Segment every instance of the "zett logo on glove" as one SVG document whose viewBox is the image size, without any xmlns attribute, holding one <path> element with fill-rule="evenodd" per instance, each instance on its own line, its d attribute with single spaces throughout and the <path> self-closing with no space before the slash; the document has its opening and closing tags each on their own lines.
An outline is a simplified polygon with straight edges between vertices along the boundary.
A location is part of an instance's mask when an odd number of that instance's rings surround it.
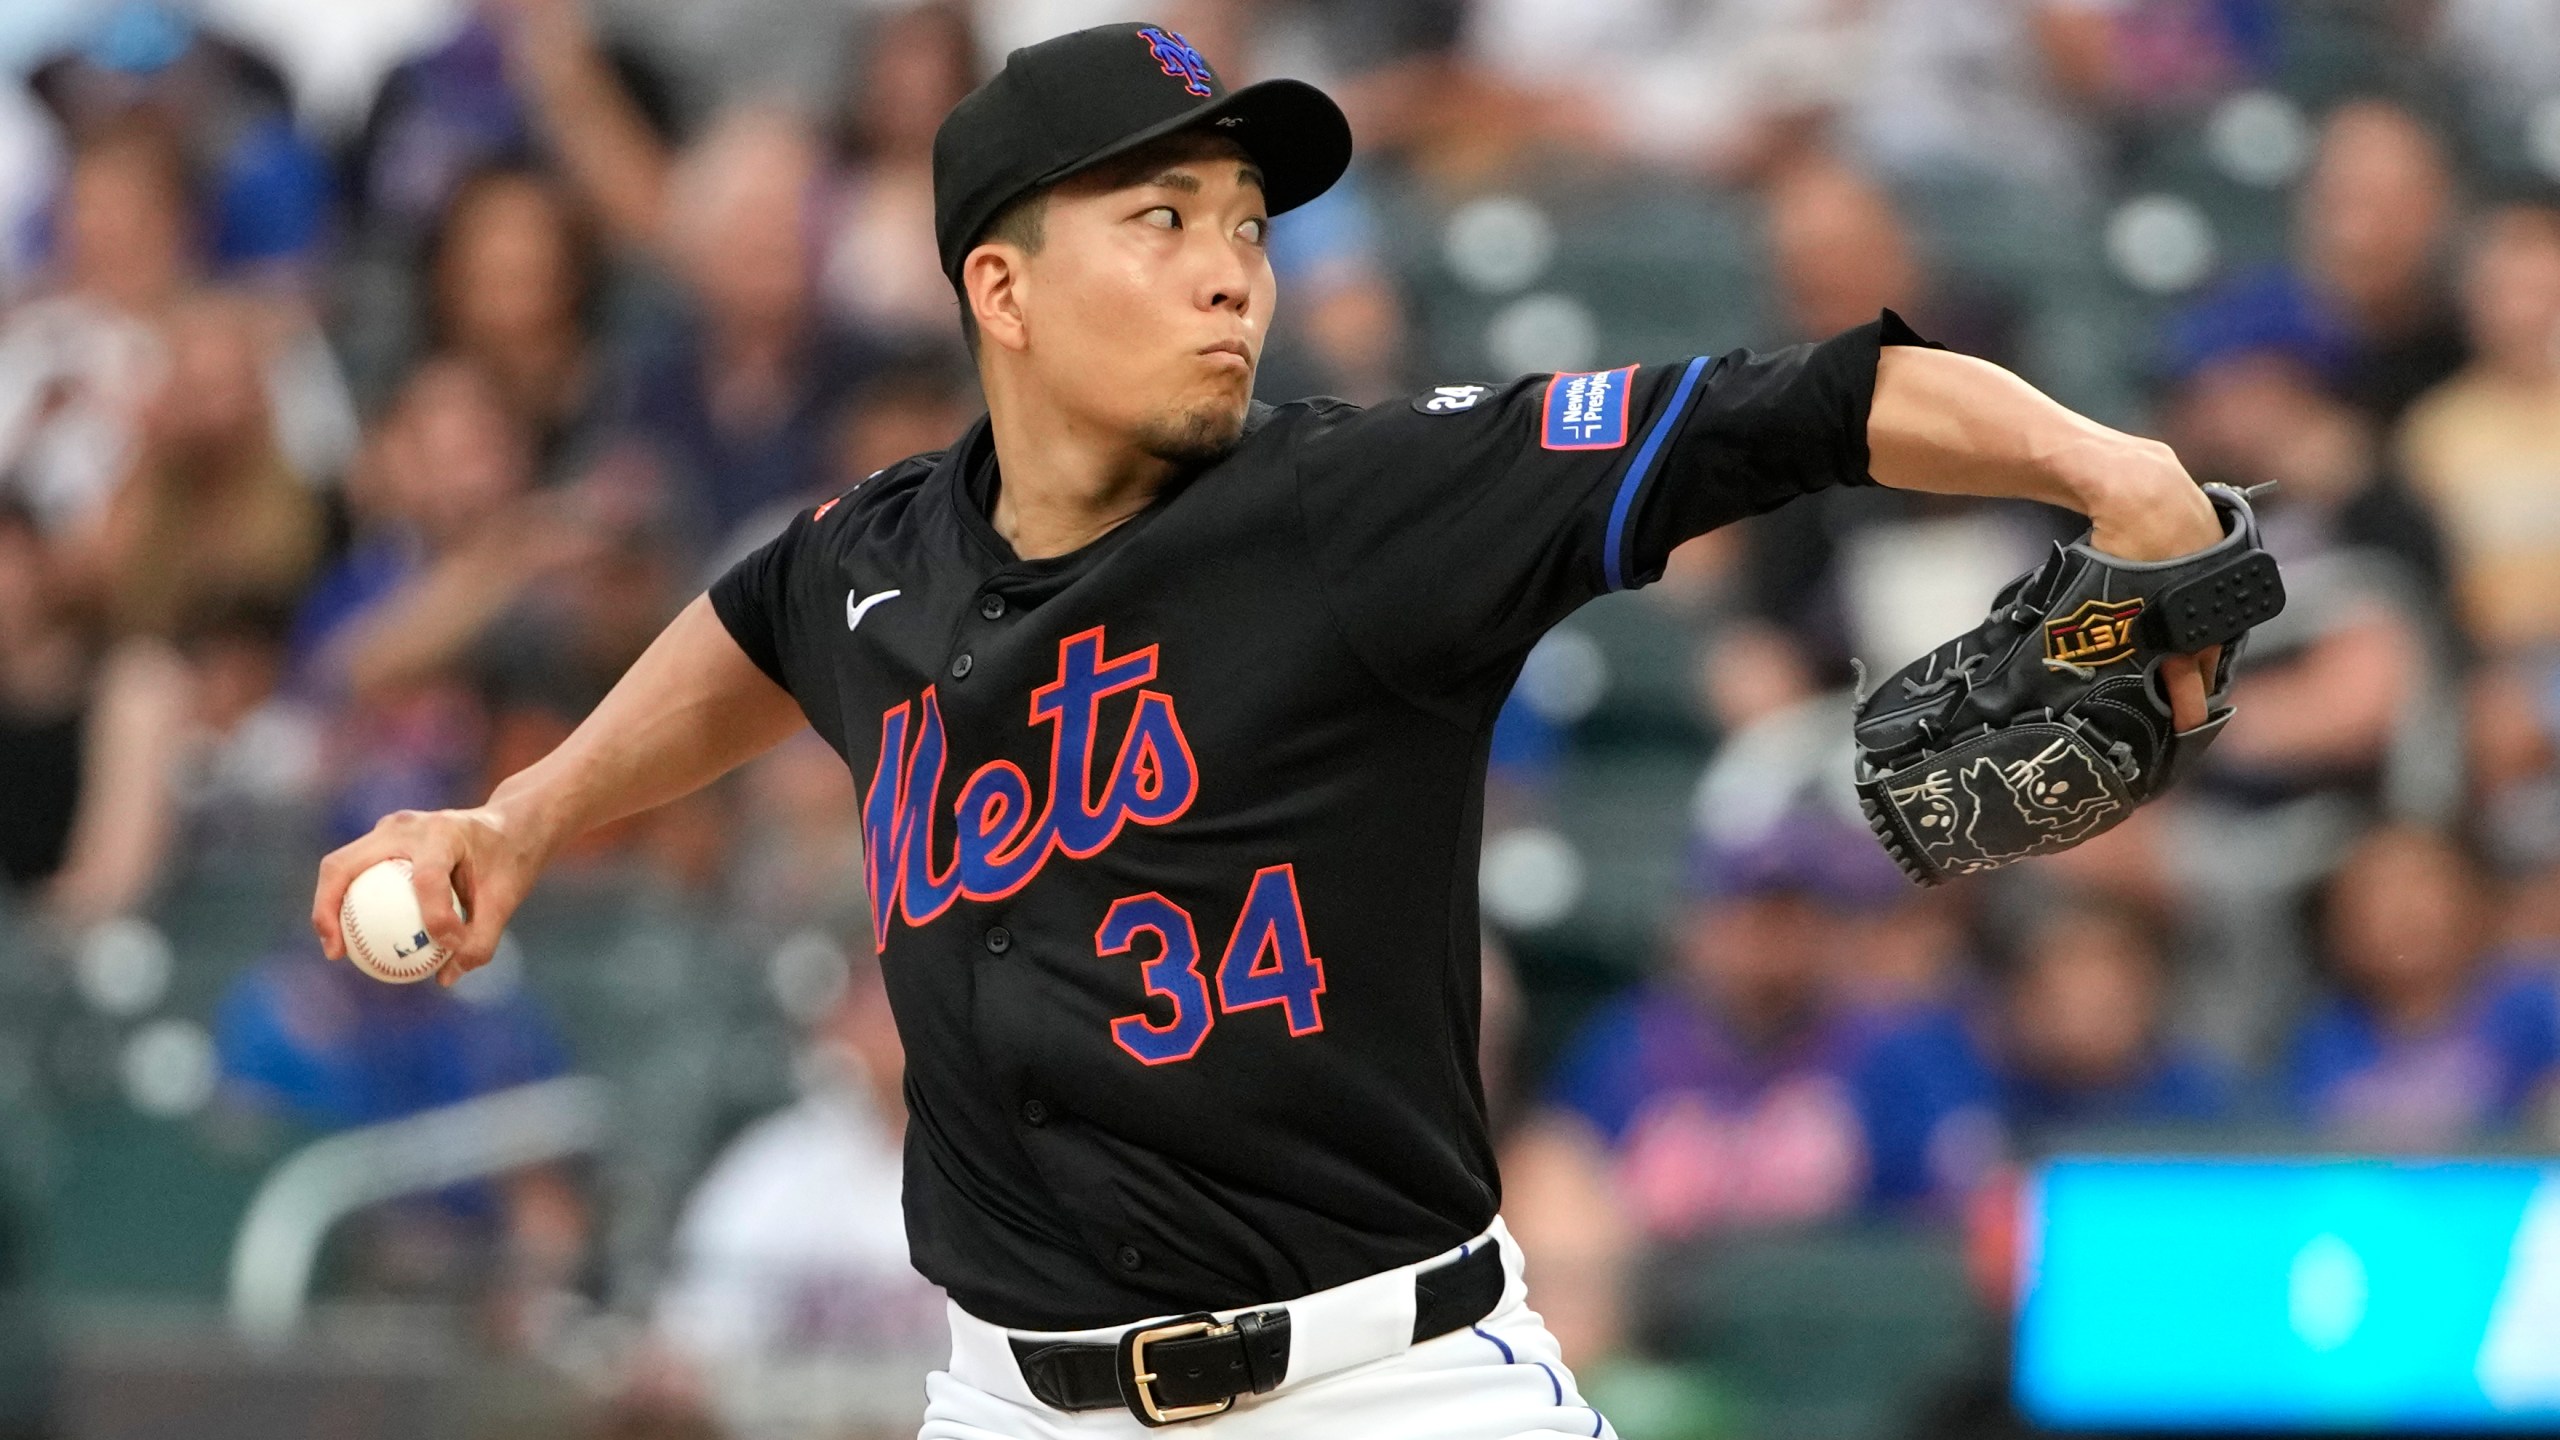
<svg viewBox="0 0 2560 1440">
<path fill-rule="evenodd" d="M 2130 657 L 2135 651 L 2134 626 L 2145 605 L 2139 598 L 2119 601 L 2086 600 L 2071 615 L 2050 621 L 2044 626 L 2046 659 L 2060 664 L 2094 668 Z"/>
</svg>

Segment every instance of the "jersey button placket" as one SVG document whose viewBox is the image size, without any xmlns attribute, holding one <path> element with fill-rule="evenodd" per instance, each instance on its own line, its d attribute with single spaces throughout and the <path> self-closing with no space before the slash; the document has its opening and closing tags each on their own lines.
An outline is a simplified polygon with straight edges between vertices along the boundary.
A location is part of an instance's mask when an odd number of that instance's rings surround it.
<svg viewBox="0 0 2560 1440">
<path fill-rule="evenodd" d="M 952 660 L 949 673 L 954 680 L 965 679 L 974 668 L 974 658 L 969 652 L 962 652 Z"/>
<path fill-rule="evenodd" d="M 979 606 L 979 613 L 983 619 L 992 622 L 1000 619 L 1007 613 L 1007 603 L 1003 595 L 991 593 L 982 597 Z"/>
<path fill-rule="evenodd" d="M 983 943 L 989 953 L 999 955 L 1006 953 L 1011 947 L 1013 938 L 1009 929 L 1000 925 L 991 926 L 984 932 Z"/>
</svg>

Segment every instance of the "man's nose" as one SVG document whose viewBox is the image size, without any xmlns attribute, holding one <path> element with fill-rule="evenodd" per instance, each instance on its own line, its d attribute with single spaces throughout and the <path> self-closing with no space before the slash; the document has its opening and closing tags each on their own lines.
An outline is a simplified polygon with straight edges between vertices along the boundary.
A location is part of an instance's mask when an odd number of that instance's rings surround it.
<svg viewBox="0 0 2560 1440">
<path fill-rule="evenodd" d="M 1208 252 L 1203 260 L 1200 280 L 1203 308 L 1232 310 L 1244 314 L 1251 300 L 1253 268 L 1241 244 L 1228 237 L 1217 237 L 1202 248 Z"/>
</svg>

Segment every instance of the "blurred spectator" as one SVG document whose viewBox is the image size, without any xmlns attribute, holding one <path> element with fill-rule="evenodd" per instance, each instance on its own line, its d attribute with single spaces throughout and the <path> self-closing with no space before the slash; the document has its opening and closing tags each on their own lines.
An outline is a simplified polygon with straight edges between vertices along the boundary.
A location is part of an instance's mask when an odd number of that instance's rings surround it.
<svg viewBox="0 0 2560 1440">
<path fill-rule="evenodd" d="M 2081 0 L 1989 7 L 1948 0 L 1895 0 L 1859 7 L 1830 7 L 1791 0 L 1726 0 L 1703 6 L 1660 0 L 1615 0 L 1583 10 L 1566 26 L 1536 0 L 1488 0 L 1476 8 L 1470 39 L 1474 53 L 1496 71 L 1561 103 L 1578 128 L 1629 154 L 1729 175 L 1752 169 L 1805 134 L 1831 131 L 1862 158 L 1906 179 L 1958 174 L 2008 177 L 2035 187 L 2076 188 L 2085 178 L 2091 142 L 2076 120 L 2077 95 L 2105 77 L 2106 7 Z"/>
<path fill-rule="evenodd" d="M 657 158 L 675 129 L 670 81 L 631 46 L 587 29 L 581 4 L 544 7 L 535 0 L 478 0 L 441 41 L 399 64 L 386 78 L 348 158 L 350 244 L 338 297 L 337 340 L 368 399 L 386 396 L 420 351 L 459 344 L 490 365 L 485 344 L 457 332 L 512 320 L 538 342 L 527 381 L 540 400 L 547 461 L 560 408 L 600 377 L 564 365 L 551 311 L 564 310 L 592 329 L 610 308 L 606 249 L 595 231 L 640 245 L 653 222 L 626 233 L 585 209 L 591 192 L 577 186 L 574 202 L 556 188 L 564 161 L 548 137 L 536 101 L 548 95 L 577 113 L 600 102 L 608 107 L 601 131 L 622 141 L 606 155 L 638 154 L 645 163 L 641 204 L 653 207 Z M 451 213 L 488 179 L 503 176 L 493 203 L 466 217 Z M 455 288 L 487 279 L 503 293 L 487 302 L 499 313 L 461 314 L 481 304 Z"/>
<path fill-rule="evenodd" d="M 190 168 L 203 177 L 205 249 L 215 264 L 300 278 L 301 268 L 318 260 L 331 201 L 327 164 L 293 124 L 291 97 L 281 73 L 264 57 L 185 10 L 158 0 L 119 0 L 106 9 L 81 46 L 40 63 L 27 82 L 76 142 L 139 113 L 165 124 L 186 148 Z"/>
<path fill-rule="evenodd" d="M 2458 200 L 2448 158 L 2436 133 L 2409 111 L 2383 100 L 2358 100 L 2339 106 L 2324 123 L 2315 161 L 2298 193 L 2291 264 L 2248 271 L 2232 279 L 2170 329 L 2169 344 L 2174 356 L 2226 350 L 2272 330 L 2305 337 L 2346 400 L 2374 423 L 2389 426 L 2420 395 L 2453 374 L 2464 362 L 2464 344 L 2443 284 L 2444 246 Z"/>
<path fill-rule="evenodd" d="M 315 717 L 282 693 L 287 617 L 271 598 L 223 595 L 181 615 L 171 644 L 150 636 L 124 641 L 109 652 L 101 665 L 78 751 L 77 801 L 60 864 L 41 894 L 51 918 L 71 928 L 142 910 L 168 883 L 195 868 L 212 873 L 243 860 L 257 876 L 257 858 L 302 852 L 320 781 L 322 741 Z"/>
<path fill-rule="evenodd" d="M 374 0 L 364 5 L 341 5 L 328 0 L 190 0 L 195 13 L 270 59 L 287 81 L 301 128 L 324 147 L 356 132 L 387 76 L 401 61 L 452 33 L 468 0 Z"/>
<path fill-rule="evenodd" d="M 2110 33 L 2100 55 L 2110 96 L 2118 107 L 2141 114 L 2191 114 L 2245 86 L 2269 81 L 2281 65 L 2287 15 L 2281 0 L 2131 0 L 2106 7 Z"/>
<path fill-rule="evenodd" d="M 1571 1357 L 1604 1353 L 1616 1343 L 1629 1245 L 1683 1241 L 1740 1226 L 1806 1222 L 1836 1216 L 1855 1207 L 1867 1181 L 1865 1142 L 1847 1078 L 1857 1060 L 1861 1030 L 1830 1001 L 1826 973 L 1837 934 L 1839 831 L 1828 818 L 1792 814 L 1747 839 L 1699 845 L 1665 973 L 1607 1005 L 1585 1022 L 1556 1065 L 1539 1112 L 1525 1118 L 1503 1161 L 1512 1193 L 1505 1209 L 1540 1273 L 1580 1272 L 1541 1301 Z"/>
<path fill-rule="evenodd" d="M 44 214 L 63 166 L 58 131 L 33 98 L 21 88 L 0 83 L 0 305 L 21 297 L 41 257 L 37 253 Z"/>
<path fill-rule="evenodd" d="M 77 805 L 44 900 L 56 919 L 77 924 L 135 910 L 164 878 L 182 828 L 219 810 L 223 825 L 258 824 L 242 811 L 299 804 L 309 790 L 312 742 L 303 722 L 268 708 L 282 669 L 282 625 L 319 555 L 323 530 L 318 502 L 280 457 L 263 388 L 258 317 L 238 299 L 209 295 L 181 303 L 167 322 L 168 375 L 146 406 L 132 469 L 92 532 L 54 546 L 56 585 L 121 639 L 103 660 L 78 747 L 78 780 L 58 775 L 38 793 L 77 793 Z"/>
<path fill-rule="evenodd" d="M 463 361 L 442 359 L 424 366 L 406 387 L 380 438 L 379 523 L 314 590 L 300 633 L 307 654 L 324 668 L 313 678 L 344 687 L 358 701 L 388 694 L 441 673 L 540 575 L 561 565 L 588 538 L 573 532 L 559 502 L 530 500 L 532 458 L 526 437 L 486 376 Z"/>
<path fill-rule="evenodd" d="M 602 465 L 574 484 L 532 494 L 529 440 L 486 377 L 464 361 L 439 359 L 414 376 L 379 437 L 361 492 L 373 510 L 348 555 L 314 589 L 295 628 L 303 691 L 330 714 L 342 789 L 332 827 L 363 829 L 380 810 L 466 803 L 564 738 L 673 614 L 685 572 L 658 519 L 647 483 L 627 466 Z M 581 854 L 608 847 L 634 832 L 628 823 L 587 836 Z"/>
<path fill-rule="evenodd" d="M 0 475 L 48 532 L 67 532 L 94 524 L 128 461 L 143 404 L 158 384 L 164 358 L 153 325 L 190 283 L 195 263 L 195 236 L 183 157 L 165 128 L 139 121 L 108 127 L 84 140 L 73 152 L 55 218 L 48 294 L 14 309 L 0 323 Z"/>
<path fill-rule="evenodd" d="M 0 501 L 0 794 L 9 798 L 0 808 L 0 876 L 13 890 L 32 886 L 50 876 L 62 865 L 80 796 L 84 719 L 89 700 L 89 654 L 75 625 L 51 556 L 33 522 L 22 512 Z"/>
<path fill-rule="evenodd" d="M 831 423 L 826 464 L 814 493 L 793 495 L 766 505 L 739 522 L 696 573 L 705 583 L 780 530 L 790 517 L 819 494 L 839 494 L 902 459 L 943 449 L 953 441 L 983 407 L 974 370 L 960 347 L 940 344 L 891 361 L 865 376 L 850 392 Z"/>
<path fill-rule="evenodd" d="M 823 218 L 822 297 L 832 312 L 854 327 L 899 340 L 952 343 L 958 328 L 958 310 L 933 242 L 932 141 L 942 117 L 978 82 L 976 44 L 968 10 L 956 0 L 932 0 L 878 15 L 863 43 L 859 72 L 846 84 L 835 144 L 835 165 Z"/>
<path fill-rule="evenodd" d="M 2482 217 L 2464 270 L 2461 300 L 2474 359 L 2459 375 L 2430 392 L 2411 409 L 2399 437 L 2410 479 L 2435 508 L 2452 541 L 2464 621 L 2472 638 L 2496 650 L 2560 650 L 2560 209 L 2547 204 L 2509 204 Z"/>
<path fill-rule="evenodd" d="M 1741 596 L 1752 616 L 1794 641 L 1802 665 L 1821 685 L 1846 685 L 1852 655 L 1882 674 L 1980 620 L 1987 596 L 2034 562 L 2041 545 L 2060 535 L 2060 516 L 2028 507 L 1987 505 L 1871 488 L 1825 493 L 1739 525 Z M 1936 339 L 1993 360 L 2010 359 L 2004 307 L 1986 297 L 1957 292 L 1929 270 L 1901 209 L 1881 185 L 1839 157 L 1811 151 L 1777 169 L 1762 192 L 1772 273 L 1789 341 L 1817 340 L 1872 321 L 1890 305 Z"/>
<path fill-rule="evenodd" d="M 536 139 L 593 210 L 606 235 L 617 245 L 641 252 L 660 243 L 670 223 L 666 191 L 670 161 L 666 132 L 652 117 L 648 92 L 631 85 L 589 16 L 586 0 L 501 0 L 487 11 L 505 50 L 508 79 L 516 88 Z M 475 80 L 484 74 L 477 59 L 466 59 Z"/>
<path fill-rule="evenodd" d="M 567 1063 L 551 1023 L 518 982 L 522 962 L 498 967 L 487 982 L 466 987 L 385 985 L 347 964 L 326 960 L 299 943 L 239 977 L 220 1005 L 217 1032 L 225 1080 L 235 1101 L 324 1129 L 369 1125 L 564 1073 Z"/>
<path fill-rule="evenodd" d="M 2290 600 L 2282 616 L 2252 633 L 2233 682 L 2234 717 L 2170 812 L 2181 837 L 2161 850 L 2173 863 L 2178 893 L 2162 898 L 2197 927 L 2199 954 L 2180 979 L 2181 1031 L 2205 1039 L 2235 1063 L 2263 1061 L 2290 1028 L 2310 962 L 2295 903 L 2374 812 L 2433 822 L 2449 818 L 2461 803 L 2460 752 L 2440 740 L 2458 722 L 2450 696 L 2459 651 L 2444 621 L 2442 559 L 2433 517 L 2390 472 L 2375 420 L 2340 397 L 2341 354 L 2299 316 L 2250 315 L 2217 296 L 2179 320 L 2176 381 L 2162 412 L 2163 430 L 2197 478 L 2245 486 L 2277 482 L 2257 499 L 2267 544 L 2283 565 Z"/>
<path fill-rule="evenodd" d="M 655 510 L 644 479 L 606 469 L 585 477 L 572 491 L 544 497 L 518 518 L 544 534 L 539 553 L 518 556 L 524 583 L 465 652 L 452 658 L 474 679 L 494 726 L 483 779 L 489 787 L 550 751 L 597 704 L 680 607 L 691 571 Z M 712 812 L 679 806 L 661 819 L 705 819 Z M 695 870 L 693 880 L 709 881 L 709 873 Z"/>
<path fill-rule="evenodd" d="M 426 233 L 467 178 L 485 169 L 525 163 L 534 147 L 531 119 L 509 76 L 499 7 L 486 7 L 472 15 L 446 39 L 397 65 L 383 80 L 350 161 L 350 206 L 360 226 L 372 233 L 414 238 Z"/>
<path fill-rule="evenodd" d="M 2348 380 L 2349 397 L 2380 420 L 2391 421 L 2417 396 L 2452 373 L 2464 357 L 2462 341 L 2445 294 L 2440 268 L 2456 197 L 2449 162 L 2439 138 L 2410 112 L 2385 103 L 2365 100 L 2340 107 L 2325 123 L 2317 157 L 2303 187 L 2298 249 L 2306 280 L 2343 323 L 2356 352 Z"/>
<path fill-rule="evenodd" d="M 2323 963 L 2336 991 L 2310 1009 L 2294 1035 L 2284 1074 L 2287 1095 L 2302 1118 L 2354 1143 L 2396 1147 L 2439 1148 L 2510 1130 L 2549 1096 L 2560 1059 L 2560 982 L 2546 956 L 2529 957 L 2494 953 L 2495 917 L 2482 875 L 2465 849 L 2440 832 L 2399 825 L 2378 829 L 2357 845 L 2327 881 L 2318 908 Z"/>
<path fill-rule="evenodd" d="M 915 1394 L 948 1346 L 942 1293 L 916 1273 L 908 1258 L 902 1209 L 903 1057 L 878 965 L 868 954 L 852 958 L 840 996 L 822 1019 L 804 1062 L 805 1093 L 797 1103 L 752 1125 L 716 1159 L 687 1203 L 676 1231 L 671 1275 L 658 1300 L 654 1325 L 661 1344 L 696 1369 L 718 1415 L 740 1434 L 811 1433 L 864 1416 L 860 1402 L 895 1392 L 876 1367 L 904 1365 L 906 1394 Z M 793 1376 L 867 1362 L 866 1384 L 842 1387 L 790 1383 Z M 828 1411 L 851 1404 L 853 1415 Z"/>
<path fill-rule="evenodd" d="M 294 624 L 296 688 L 328 717 L 338 793 L 330 823 L 331 834 L 360 834 L 381 814 L 399 808 L 436 808 L 473 799 L 486 743 L 487 716 L 475 693 L 451 667 L 538 576 L 563 567 L 588 538 L 530 518 L 530 448 L 486 378 L 461 361 L 437 361 L 422 367 L 378 427 L 352 493 L 360 529 L 350 550 L 312 587 Z"/>
<path fill-rule="evenodd" d="M 1856 1088 L 1875 1163 L 1874 1201 L 1891 1207 L 1922 1203 L 1944 1214 L 1955 1214 L 1999 1165 L 2054 1138 L 2094 1127 L 2195 1125 L 2226 1118 L 2233 1106 L 2232 1081 L 2208 1059 L 2168 1036 L 2166 1029 L 2167 966 L 2159 917 L 2123 901 L 2084 895 L 2048 904 L 2023 926 L 1990 1002 L 1918 1012 L 1880 1037 L 1856 1070 Z"/>
<path fill-rule="evenodd" d="M 1857 894 L 1836 882 L 1848 835 L 1826 818 L 1788 816 L 1759 838 L 1702 853 L 1676 943 L 1676 973 L 1605 1011 L 1587 1026 L 1558 1069 L 1551 1097 L 1590 1124 L 1609 1145 L 1638 1223 L 1658 1238 L 1680 1238 L 1723 1226 L 1820 1217 L 1856 1201 L 1865 1161 L 1839 1075 L 1854 1040 L 1826 986 L 1840 908 Z"/>
<path fill-rule="evenodd" d="M 2077 1127 L 2197 1124 L 2227 1118 L 2234 1104 L 2232 1079 L 2207 1058 L 2165 1034 L 2168 965 L 2165 949 L 2169 928 L 2160 916 L 2121 902 L 2084 898 L 2064 901 L 2036 918 L 2021 936 L 2003 984 L 2001 1113 L 2014 1134 L 2030 1143 L 2041 1134 Z"/>
<path fill-rule="evenodd" d="M 2474 673 L 2465 698 L 2469 814 L 2476 817 L 2485 846 L 2507 883 L 2503 938 L 2510 944 L 2560 948 L 2560 663 L 2546 658 L 2514 658 L 2488 663 Z"/>
<path fill-rule="evenodd" d="M 160 388 L 169 358 L 159 327 L 173 317 L 196 281 L 199 249 L 189 171 L 177 138 L 158 119 L 136 116 L 101 125 L 75 149 L 57 209 L 49 293 L 20 306 L 0 322 L 0 492 L 14 488 L 52 533 L 72 533 L 96 525 L 108 495 L 136 457 L 146 400 Z M 355 422 L 333 359 L 297 301 L 242 295 L 224 309 L 226 328 L 239 332 L 249 352 L 235 355 L 289 467 L 313 483 L 331 481 L 353 445 Z"/>
<path fill-rule="evenodd" d="M 2560 95 L 2560 7 L 2549 0 L 2437 0 L 2430 6 L 2435 54 L 2450 71 L 2448 90 L 2467 105 L 2486 153 L 2510 163 L 2532 159 L 2547 176 L 2560 169 L 2549 154 L 2532 155 L 2531 127 L 2539 110 Z"/>
<path fill-rule="evenodd" d="M 166 323 L 167 377 L 142 412 L 138 448 L 100 528 L 96 559 L 108 619 L 118 631 L 168 637 L 190 613 L 224 602 L 288 609 L 318 560 L 322 540 L 320 508 L 308 484 L 292 470 L 279 448 L 266 395 L 257 319 L 244 302 L 209 296 L 186 303 Z M 221 536 L 220 544 L 203 544 L 207 534 Z"/>
<path fill-rule="evenodd" d="M 2316 333 L 2291 323 L 2235 317 L 2216 302 L 2189 314 L 2182 376 L 2164 411 L 2166 431 L 2198 478 L 2245 486 L 2276 482 L 2258 503 L 2269 546 L 2285 565 L 2292 602 L 2278 622 L 2257 631 L 2234 686 L 2239 713 L 2207 759 L 2214 782 L 2234 797 L 2260 806 L 2319 792 L 2361 795 L 2420 813 L 2441 813 L 2452 801 L 2455 770 L 2401 742 L 2439 663 L 2443 561 L 2433 519 L 2388 472 L 2372 420 L 2334 394 L 2320 367 L 2330 356 Z"/>
<path fill-rule="evenodd" d="M 495 169 L 477 173 L 458 184 L 427 247 L 426 260 L 431 308 L 426 338 L 435 351 L 470 361 L 489 379 L 535 444 L 538 474 L 555 480 L 594 436 L 603 385 L 598 358 L 589 351 L 588 332 L 597 298 L 600 259 L 583 215 L 552 181 L 529 170 Z"/>
<path fill-rule="evenodd" d="M 1883 307 L 1894 306 L 1925 327 L 1931 322 L 1920 305 L 1927 280 L 1911 239 L 1890 196 L 1851 165 L 1818 152 L 1791 163 L 1772 177 L 1763 192 L 1773 277 L 1795 340 L 1821 339 L 1872 320 Z"/>
<path fill-rule="evenodd" d="M 826 486 L 826 429 L 839 403 L 871 367 L 864 347 L 812 318 L 813 253 L 804 214 L 818 176 L 818 151 L 803 127 L 777 113 L 748 111 L 726 116 L 687 156 L 670 183 L 668 248 L 693 304 L 640 349 L 622 426 L 660 467 L 687 532 L 707 539 L 726 535 L 744 518 L 767 504 L 814 496 Z"/>
<path fill-rule="evenodd" d="M 976 378 L 964 359 L 947 350 L 875 373 L 851 393 L 836 424 L 831 487 L 848 488 L 898 460 L 947 447 L 967 426 L 981 407 Z"/>
</svg>

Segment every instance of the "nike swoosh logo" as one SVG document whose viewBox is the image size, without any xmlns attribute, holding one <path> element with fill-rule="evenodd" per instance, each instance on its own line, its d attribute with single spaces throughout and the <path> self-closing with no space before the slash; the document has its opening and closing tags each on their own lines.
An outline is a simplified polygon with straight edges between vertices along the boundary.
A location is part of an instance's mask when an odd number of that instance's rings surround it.
<svg viewBox="0 0 2560 1440">
<path fill-rule="evenodd" d="M 878 605 L 901 594 L 899 589 L 888 589 L 863 598 L 855 592 L 848 591 L 846 617 L 849 632 L 856 629 L 869 611 Z"/>
</svg>

